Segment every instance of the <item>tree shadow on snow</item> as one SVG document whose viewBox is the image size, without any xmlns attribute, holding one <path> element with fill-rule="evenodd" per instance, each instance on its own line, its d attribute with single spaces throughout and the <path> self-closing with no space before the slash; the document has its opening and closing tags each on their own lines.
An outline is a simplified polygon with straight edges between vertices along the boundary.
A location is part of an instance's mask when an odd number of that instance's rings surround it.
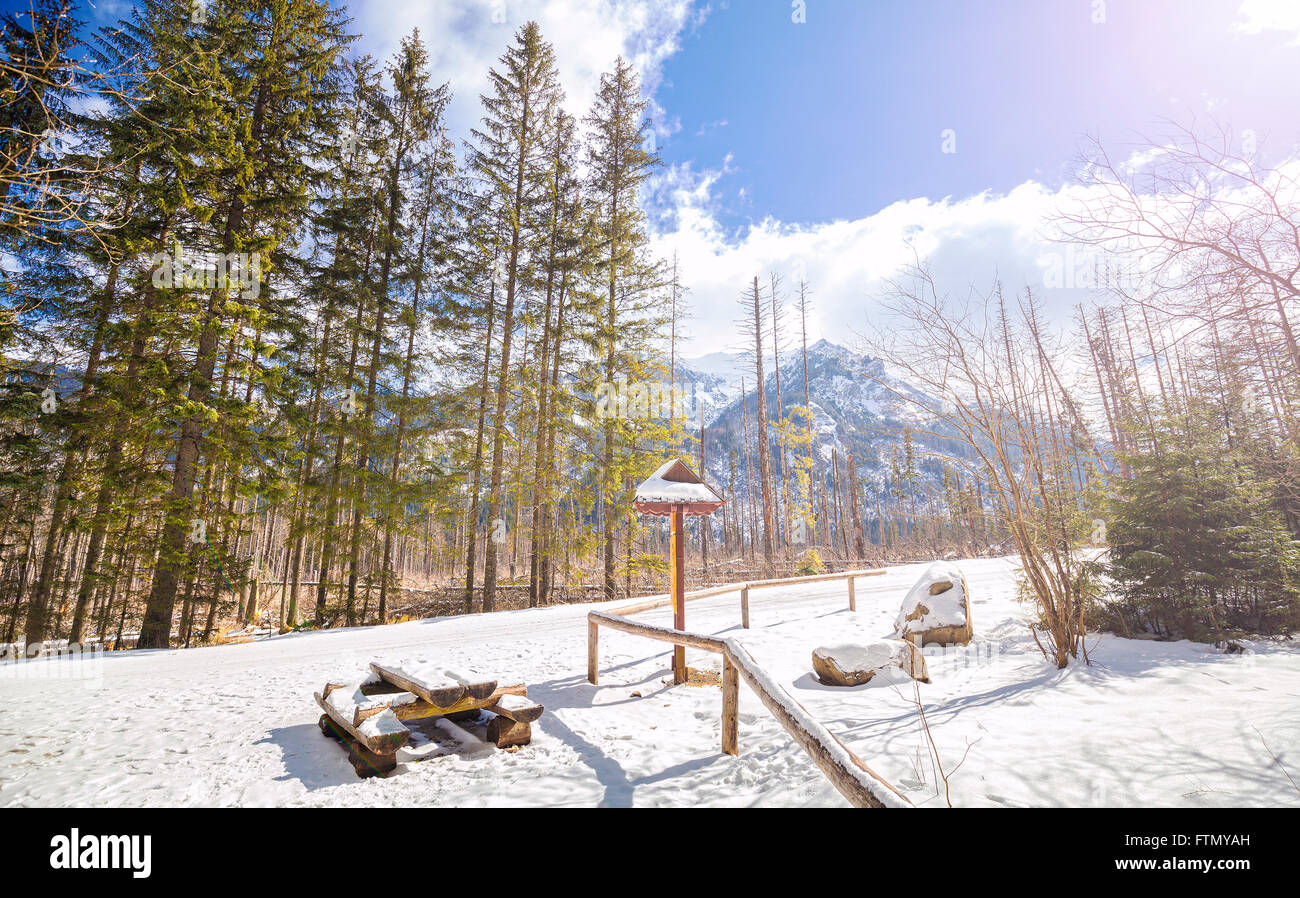
<svg viewBox="0 0 1300 898">
<path fill-rule="evenodd" d="M 664 680 L 673 674 L 670 665 L 657 669 L 637 681 L 610 683 L 605 678 L 618 671 L 643 664 L 650 658 L 643 657 L 601 668 L 602 685 L 590 685 L 583 674 L 530 684 L 529 695 L 546 707 L 547 711 L 534 726 L 570 747 L 595 774 L 606 791 L 598 807 L 632 807 L 636 787 L 668 780 L 713 765 L 722 755 L 712 754 L 689 760 L 645 776 L 630 779 L 625 769 L 598 746 L 574 730 L 553 712 L 564 709 L 601 710 L 650 699 L 671 687 Z M 629 690 L 626 698 L 595 704 L 596 692 L 613 688 Z M 664 655 L 671 657 L 671 648 Z"/>
<path fill-rule="evenodd" d="M 590 767 L 605 790 L 604 795 L 597 807 L 632 807 L 635 788 L 673 779 L 714 764 L 723 755 L 713 754 L 692 759 L 641 777 L 630 778 L 619 762 L 608 755 L 598 746 L 572 729 L 558 716 L 547 712 L 535 725 L 548 735 L 558 739 L 576 752 L 583 763 Z"/>
</svg>

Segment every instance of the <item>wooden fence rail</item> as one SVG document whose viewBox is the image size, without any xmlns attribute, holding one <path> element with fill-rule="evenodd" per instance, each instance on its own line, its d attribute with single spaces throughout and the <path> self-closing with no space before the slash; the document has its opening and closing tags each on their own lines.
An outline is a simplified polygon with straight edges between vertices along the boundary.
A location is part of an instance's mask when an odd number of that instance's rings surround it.
<svg viewBox="0 0 1300 898">
<path fill-rule="evenodd" d="M 910 807 L 912 803 L 887 781 L 873 771 L 785 690 L 765 673 L 745 648 L 734 639 L 680 631 L 668 627 L 633 621 L 615 614 L 593 611 L 588 613 L 588 681 L 597 686 L 599 678 L 599 628 L 603 627 L 659 641 L 721 654 L 723 659 L 721 744 L 724 754 L 738 755 L 738 684 L 742 678 L 768 710 L 804 750 L 840 793 L 855 807 Z"/>
<path fill-rule="evenodd" d="M 749 594 L 751 590 L 796 584 L 847 580 L 849 610 L 856 611 L 855 579 L 859 577 L 884 575 L 886 569 L 861 569 L 841 572 L 780 579 L 771 579 L 730 583 L 686 592 L 685 599 L 690 600 L 710 597 L 736 591 L 740 593 L 742 625 L 746 629 L 750 628 Z M 638 599 L 614 609 L 616 613 L 624 615 L 637 613 L 671 605 L 671 597 L 668 593 Z"/>
</svg>

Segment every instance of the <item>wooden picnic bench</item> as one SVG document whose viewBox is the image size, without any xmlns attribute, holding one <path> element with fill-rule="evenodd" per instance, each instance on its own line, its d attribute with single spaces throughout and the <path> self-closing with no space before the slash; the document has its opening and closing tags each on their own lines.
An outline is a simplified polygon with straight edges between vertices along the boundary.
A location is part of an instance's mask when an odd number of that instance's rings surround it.
<svg viewBox="0 0 1300 898">
<path fill-rule="evenodd" d="M 487 738 L 499 748 L 527 745 L 531 739 L 531 723 L 539 718 L 545 709 L 528 698 L 526 685 L 503 685 L 473 673 L 444 670 L 428 666 L 408 667 L 370 663 L 371 678 L 355 684 L 328 683 L 314 697 L 323 711 L 318 723 L 323 733 L 344 743 L 357 774 L 362 777 L 389 775 L 397 766 L 396 752 L 408 743 L 411 734 L 403 721 L 444 716 L 454 720 L 475 716 L 484 709 L 494 715 L 487 725 Z"/>
</svg>

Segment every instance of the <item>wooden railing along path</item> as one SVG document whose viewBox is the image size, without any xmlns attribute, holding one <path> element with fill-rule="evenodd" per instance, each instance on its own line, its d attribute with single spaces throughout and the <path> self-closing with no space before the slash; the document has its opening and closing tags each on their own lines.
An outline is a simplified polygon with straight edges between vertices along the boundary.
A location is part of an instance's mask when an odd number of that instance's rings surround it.
<svg viewBox="0 0 1300 898">
<path fill-rule="evenodd" d="M 738 755 L 738 685 L 742 679 L 837 789 L 855 807 L 912 807 L 911 802 L 886 780 L 879 776 L 762 669 L 746 648 L 734 639 L 688 632 L 629 619 L 623 615 L 650 610 L 672 603 L 670 598 L 655 596 L 616 609 L 619 613 L 595 611 L 588 612 L 588 681 L 599 684 L 599 629 L 603 627 L 659 641 L 720 654 L 723 658 L 721 743 L 724 754 Z M 686 599 L 703 598 L 741 590 L 743 625 L 749 627 L 748 590 L 779 585 L 848 579 L 850 609 L 855 609 L 854 577 L 884 574 L 883 569 L 734 584 L 686 593 Z"/>
<path fill-rule="evenodd" d="M 745 629 L 750 627 L 749 594 L 750 590 L 797 584 L 847 580 L 849 610 L 856 610 L 855 578 L 859 577 L 883 575 L 886 571 L 882 569 L 861 569 L 836 573 L 730 583 L 686 592 L 685 597 L 687 601 L 740 591 L 742 625 Z M 618 614 L 628 615 L 671 605 L 671 595 L 666 593 L 640 598 L 612 610 Z"/>
</svg>

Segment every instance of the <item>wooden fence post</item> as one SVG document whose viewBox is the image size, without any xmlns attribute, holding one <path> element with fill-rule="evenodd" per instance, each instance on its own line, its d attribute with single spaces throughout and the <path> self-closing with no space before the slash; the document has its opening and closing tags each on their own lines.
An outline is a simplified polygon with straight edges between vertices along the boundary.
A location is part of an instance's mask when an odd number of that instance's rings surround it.
<svg viewBox="0 0 1300 898">
<path fill-rule="evenodd" d="M 741 598 L 742 627 L 748 629 L 750 626 L 749 601 L 749 590 L 748 583 L 742 586 L 740 594 Z"/>
<path fill-rule="evenodd" d="M 599 627 L 596 621 L 589 619 L 588 624 L 588 682 L 594 685 L 598 684 L 598 631 Z"/>
<path fill-rule="evenodd" d="M 722 691 L 723 705 L 721 727 L 722 752 L 733 756 L 738 755 L 738 694 L 739 676 L 735 664 L 724 653 L 723 658 Z"/>
<path fill-rule="evenodd" d="M 855 581 L 853 576 L 849 576 L 847 579 L 848 586 L 849 608 L 850 611 L 856 611 Z"/>
</svg>

